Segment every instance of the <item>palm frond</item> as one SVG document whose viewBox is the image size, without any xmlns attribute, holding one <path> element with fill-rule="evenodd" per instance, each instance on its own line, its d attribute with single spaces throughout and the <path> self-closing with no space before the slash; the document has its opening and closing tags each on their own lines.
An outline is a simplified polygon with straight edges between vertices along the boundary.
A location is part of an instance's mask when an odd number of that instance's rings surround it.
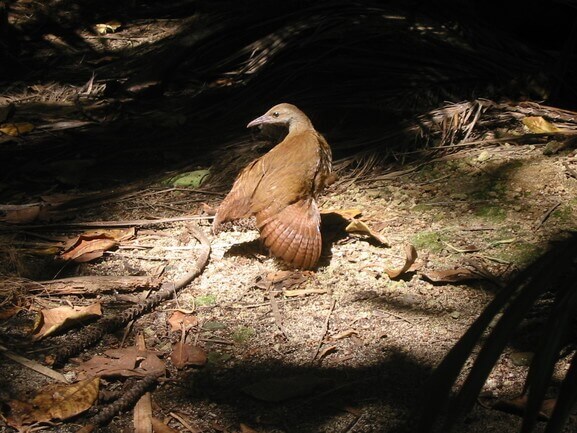
<svg viewBox="0 0 577 433">
<path fill-rule="evenodd" d="M 444 359 L 434 373 L 429 386 L 429 396 L 420 425 L 420 432 L 434 431 L 434 422 L 439 420 L 440 411 L 449 407 L 440 431 L 449 431 L 472 406 L 488 376 L 511 337 L 532 307 L 546 291 L 556 292 L 556 302 L 550 313 L 548 323 L 544 330 L 541 343 L 532 362 L 525 386 L 528 393 L 528 400 L 524 422 L 521 431 L 525 433 L 532 431 L 536 421 L 538 410 L 542 402 L 560 352 L 566 343 L 566 334 L 577 310 L 577 294 L 576 290 L 577 270 L 574 260 L 577 255 L 577 234 L 574 233 L 565 240 L 555 243 L 548 251 L 521 273 L 502 291 L 498 294 Z M 575 380 L 575 358 L 563 383 L 561 406 L 552 417 L 551 432 L 557 432 L 568 414 L 567 409 L 576 397 L 570 386 Z M 468 373 L 453 402 L 449 403 L 451 390 L 467 362 L 484 336 L 488 332 L 471 369 Z M 488 325 L 501 314 L 493 329 Z"/>
</svg>

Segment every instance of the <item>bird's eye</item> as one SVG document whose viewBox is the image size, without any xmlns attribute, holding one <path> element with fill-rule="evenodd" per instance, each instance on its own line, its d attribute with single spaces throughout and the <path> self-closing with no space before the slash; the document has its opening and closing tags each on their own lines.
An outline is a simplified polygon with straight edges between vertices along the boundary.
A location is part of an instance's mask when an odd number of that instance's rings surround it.
<svg viewBox="0 0 577 433">
<path fill-rule="evenodd" d="M 276 111 L 272 113 L 272 116 L 276 118 L 278 118 L 280 114 L 278 111 Z"/>
</svg>

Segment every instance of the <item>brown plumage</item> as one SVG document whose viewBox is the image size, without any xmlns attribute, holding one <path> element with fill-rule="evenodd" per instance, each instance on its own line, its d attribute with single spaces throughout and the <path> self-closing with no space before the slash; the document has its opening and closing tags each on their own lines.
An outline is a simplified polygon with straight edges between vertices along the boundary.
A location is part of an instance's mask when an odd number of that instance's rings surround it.
<svg viewBox="0 0 577 433">
<path fill-rule="evenodd" d="M 213 224 L 213 232 L 216 234 L 221 223 L 255 215 L 261 239 L 273 255 L 296 267 L 306 269 L 314 267 L 317 263 L 321 253 L 320 214 L 315 200 L 318 194 L 326 185 L 331 172 L 331 150 L 324 138 L 316 131 L 307 116 L 294 105 L 283 103 L 275 106 L 262 116 L 249 123 L 247 127 L 265 124 L 285 124 L 288 128 L 288 134 L 283 141 L 261 157 L 253 161 L 241 171 L 232 188 L 217 210 Z"/>
</svg>

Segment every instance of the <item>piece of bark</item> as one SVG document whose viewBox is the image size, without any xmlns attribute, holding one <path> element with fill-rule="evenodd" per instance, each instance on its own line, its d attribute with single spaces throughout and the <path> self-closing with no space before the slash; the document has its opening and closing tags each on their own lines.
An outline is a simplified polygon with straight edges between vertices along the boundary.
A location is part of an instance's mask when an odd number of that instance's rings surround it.
<svg viewBox="0 0 577 433">
<path fill-rule="evenodd" d="M 139 289 L 154 289 L 160 285 L 160 281 L 154 277 L 146 276 L 85 276 L 43 281 L 35 283 L 29 288 L 29 292 L 34 292 L 40 295 L 45 294 L 52 296 L 79 294 L 97 294 L 114 291 L 126 293 L 135 291 Z"/>
</svg>

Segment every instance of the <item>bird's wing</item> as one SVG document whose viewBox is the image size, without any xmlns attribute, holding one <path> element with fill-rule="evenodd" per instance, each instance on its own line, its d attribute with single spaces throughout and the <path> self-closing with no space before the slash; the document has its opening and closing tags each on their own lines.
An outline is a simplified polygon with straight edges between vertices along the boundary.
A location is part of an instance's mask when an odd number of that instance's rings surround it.
<svg viewBox="0 0 577 433">
<path fill-rule="evenodd" d="M 265 211 L 261 212 L 256 215 L 261 238 L 273 255 L 299 268 L 308 269 L 316 265 L 321 254 L 322 242 L 320 230 L 320 215 L 315 200 L 311 197 L 293 203 L 285 207 L 279 213 L 272 213 Z"/>
<path fill-rule="evenodd" d="M 253 195 L 264 176 L 264 172 L 261 159 L 257 159 L 244 168 L 235 181 L 231 190 L 218 207 L 212 226 L 213 233 L 217 233 L 221 223 L 247 217 L 252 214 L 251 206 Z"/>
<path fill-rule="evenodd" d="M 262 181 L 255 191 L 252 210 L 255 215 L 261 238 L 273 255 L 297 267 L 307 269 L 315 266 L 320 256 L 322 243 L 320 229 L 320 214 L 314 199 L 316 178 L 320 165 L 320 148 L 316 133 L 312 129 L 312 133 L 299 134 L 293 137 L 289 135 L 284 141 L 263 157 L 263 163 L 268 169 Z"/>
</svg>

